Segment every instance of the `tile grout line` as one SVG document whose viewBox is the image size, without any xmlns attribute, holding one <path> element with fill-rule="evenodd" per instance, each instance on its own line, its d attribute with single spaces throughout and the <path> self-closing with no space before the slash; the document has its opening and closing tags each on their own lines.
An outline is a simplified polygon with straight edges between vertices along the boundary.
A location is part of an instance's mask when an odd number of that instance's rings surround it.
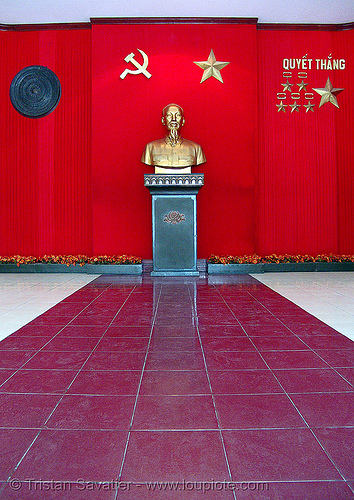
<svg viewBox="0 0 354 500">
<path fill-rule="evenodd" d="M 152 337 L 154 327 L 162 290 L 163 285 L 161 283 L 159 286 L 159 292 L 157 301 L 151 324 L 150 334 L 143 365 L 141 370 L 141 374 L 138 386 L 134 404 L 130 421 L 128 433 L 124 450 L 121 462 L 121 466 L 118 474 L 119 482 L 121 479 L 124 465 L 128 447 L 132 430 L 132 427 L 139 395 L 144 373 Z M 114 498 L 116 500 L 119 491 L 117 488 Z"/>
<path fill-rule="evenodd" d="M 126 298 L 122 305 L 119 309 L 99 340 L 96 345 L 75 376 L 62 395 L 52 411 L 43 424 L 39 431 L 30 444 L 17 464 L 12 470 L 5 483 L 4 489 L 11 479 L 11 478 L 16 471 L 31 448 L 41 433 L 49 419 L 52 415 L 74 382 L 88 360 L 108 329 L 136 287 L 136 284 Z M 107 290 L 112 286 L 112 284 L 107 287 L 94 299 L 79 313 L 73 317 L 68 324 L 63 327 L 63 329 L 67 326 L 84 310 L 90 305 L 94 302 Z M 44 348 L 52 339 L 49 340 L 38 352 Z M 57 336 L 63 330 L 60 330 L 53 338 Z M 91 281 L 89 284 L 93 283 Z"/>
<path fill-rule="evenodd" d="M 29 323 L 48 311 L 69 297 L 73 294 L 82 289 L 96 279 L 98 278 L 96 277 L 90 281 L 81 286 L 65 297 L 58 302 L 56 302 L 47 309 L 31 320 L 24 325 L 20 326 L 14 331 L 10 333 L 0 340 L 7 338 L 17 331 L 25 326 Z M 64 285 L 66 285 L 72 281 L 77 277 L 73 276 L 72 278 L 60 284 L 55 285 L 44 293 L 51 292 L 59 288 Z M 30 298 L 24 302 L 5 312 L 5 314 L 31 302 L 37 298 Z M 32 288 L 36 288 L 39 283 L 32 285 Z"/>
<path fill-rule="evenodd" d="M 251 296 L 275 318 L 286 328 L 307 347 L 307 350 L 310 350 L 314 354 L 320 358 L 324 363 L 328 365 L 329 369 L 334 371 L 343 379 L 349 384 L 353 387 L 353 384 L 346 380 L 344 376 L 342 375 L 324 359 L 311 347 L 297 334 L 292 331 L 291 327 L 289 327 L 280 319 L 265 305 L 250 293 Z M 317 319 L 323 323 L 328 327 L 323 321 L 318 318 L 312 314 L 308 313 L 309 314 Z M 279 293 L 262 283 L 260 283 L 268 288 L 274 292 Z M 295 306 L 303 310 L 301 307 L 296 304 Z M 338 333 L 344 337 L 346 336 L 338 332 Z M 313 368 L 302 368 L 305 369 L 315 369 Z M 285 296 L 284 299 L 289 300 Z M 321 338 L 321 335 L 317 336 Z M 279 295 L 283 297 L 280 293 Z M 327 369 L 326 367 L 322 369 Z"/>
<path fill-rule="evenodd" d="M 257 278 L 254 278 L 258 281 L 269 288 L 288 300 L 294 304 L 307 312 L 313 316 L 317 319 L 323 322 L 332 328 L 336 329 L 336 326 L 332 326 L 327 324 L 324 320 L 320 318 L 314 313 L 304 308 L 293 300 L 284 295 L 283 296 L 284 291 L 280 291 L 273 287 L 277 285 L 271 284 L 267 285 Z M 353 316 L 352 314 L 345 310 L 324 299 L 320 298 L 321 305 L 324 305 L 321 303 L 327 304 L 337 309 L 342 312 L 349 314 Z M 304 291 L 312 297 L 318 303 L 318 295 L 314 294 L 313 291 L 306 290 Z M 346 293 L 343 293 L 335 290 L 335 293 L 341 296 L 347 298 L 351 296 Z M 295 288 L 301 293 L 301 285 L 297 284 Z M 340 332 L 338 332 L 342 335 L 348 338 L 351 338 L 347 335 Z"/>
<path fill-rule="evenodd" d="M 204 366 L 208 382 L 215 415 L 218 427 L 219 436 L 221 441 L 222 446 L 225 460 L 229 476 L 230 482 L 232 482 L 232 477 L 231 470 L 223 436 L 221 426 L 214 396 L 211 384 L 207 366 L 206 359 L 202 342 L 199 329 L 197 310 L 197 304 L 193 301 L 191 296 L 189 286 L 188 291 L 190 296 L 192 308 L 194 314 L 193 315 L 196 319 L 196 327 L 198 334 L 199 341 L 201 348 L 203 358 Z M 234 499 L 237 500 L 235 490 L 232 491 Z"/>
<path fill-rule="evenodd" d="M 329 369 L 334 371 L 338 375 L 346 382 L 353 388 L 353 384 L 347 380 L 343 375 L 339 373 L 335 367 L 333 367 L 323 358 L 311 347 L 297 334 L 292 331 L 291 327 L 289 327 L 279 318 L 265 305 L 250 293 L 251 296 L 263 307 L 286 328 L 308 348 L 305 350 L 309 350 L 323 361 L 329 368 L 322 368 L 323 369 Z M 321 369 L 321 368 L 293 368 L 296 369 Z M 310 313 L 309 314 L 317 319 L 319 319 L 315 316 Z M 274 291 L 276 290 L 271 289 L 274 293 L 279 293 Z M 339 335 L 345 336 L 338 331 Z M 301 307 L 295 304 L 295 305 L 301 309 Z M 268 285 L 265 285 L 262 283 L 263 287 Z M 322 336 L 320 335 L 317 337 L 319 338 Z M 319 321 L 323 323 L 322 320 Z M 348 351 L 350 350 L 348 347 Z"/>
<path fill-rule="evenodd" d="M 69 325 L 78 316 L 102 295 L 110 286 L 109 285 L 96 297 L 88 304 L 67 323 L 61 327 L 59 331 L 44 344 L 41 348 L 34 352 L 34 353 L 25 363 L 15 370 L 15 371 L 10 377 L 0 384 L 0 388 L 18 372 L 19 370 L 24 369 L 25 365 L 28 363 L 40 352 Z M 55 307 L 61 303 L 72 295 L 81 290 L 85 288 L 86 286 L 91 284 L 91 283 L 96 280 L 92 280 L 91 282 L 77 290 L 67 297 L 61 301 L 56 304 L 51 308 L 49 310 Z M 23 326 L 26 326 L 36 319 L 43 315 L 39 315 L 31 321 Z M 23 337 L 30 338 L 29 336 L 25 336 Z M 101 340 L 102 337 L 98 338 Z M 37 326 L 42 326 L 41 324 Z M 37 337 L 36 335 L 32 337 Z M 20 329 L 24 327 L 20 327 Z M 44 314 L 46 313 L 41 313 Z M 41 337 L 43 336 L 38 336 Z M 86 351 L 89 352 L 91 351 Z"/>
<path fill-rule="evenodd" d="M 254 346 L 258 353 L 262 358 L 264 362 L 267 366 L 284 392 L 306 425 L 308 430 L 309 430 L 329 460 L 335 468 L 343 480 L 346 481 L 345 477 L 342 474 L 329 454 L 325 449 L 317 437 L 314 433 L 304 417 L 291 398 L 270 367 L 264 358 L 261 353 L 253 342 L 251 336 L 250 338 L 245 330 L 244 330 L 247 336 Z M 258 299 L 251 294 L 252 293 L 246 292 L 255 300 L 261 304 L 266 310 L 272 314 L 267 307 L 262 304 Z M 239 321 L 236 316 L 228 305 L 225 300 L 225 304 L 227 305 L 237 321 Z M 267 285 L 262 284 L 263 287 Z"/>
<path fill-rule="evenodd" d="M 131 419 L 131 425 L 132 425 L 136 407 L 137 402 L 141 384 L 147 358 L 149 350 L 150 343 L 152 338 L 153 326 L 151 328 L 148 346 L 146 352 L 144 364 L 141 375 L 140 379 L 139 388 L 136 396 L 134 408 L 133 413 Z M 108 326 L 103 334 L 98 340 L 96 346 L 92 349 L 91 353 L 81 367 L 78 372 L 76 376 L 83 370 L 84 365 L 86 364 L 96 348 L 106 333 L 109 326 Z M 115 316 L 116 319 L 116 317 L 126 302 L 132 294 L 136 286 L 135 286 L 131 291 L 121 307 Z M 331 482 L 343 482 L 342 480 L 317 480 L 315 481 Z M 205 356 L 204 358 L 204 363 L 208 378 L 209 382 L 209 386 L 211 390 L 209 376 L 207 369 Z M 40 350 L 44 348 L 47 344 L 45 344 L 42 348 L 33 355 L 21 368 L 35 356 Z M 267 309 L 258 299 L 254 297 L 250 294 L 254 300 L 258 301 L 261 305 Z M 67 325 L 66 325 L 54 336 L 49 340 L 51 340 L 59 334 Z M 96 299 L 102 295 L 101 293 L 98 297 L 97 297 L 91 302 L 85 308 L 92 304 Z M 200 344 L 202 342 L 199 331 L 199 329 L 197 326 L 198 330 L 199 340 Z M 291 394 L 292 393 L 287 393 L 283 388 L 282 386 L 281 386 L 285 393 L 291 401 L 289 394 Z M 255 348 L 263 360 L 264 360 L 262 355 L 258 350 L 256 346 Z M 121 470 L 122 472 L 125 455 L 124 453 L 124 457 L 122 461 Z M 273 371 L 268 365 L 265 361 L 264 361 L 269 370 L 273 373 Z M 75 377 L 69 386 L 66 390 L 67 391 L 72 384 L 76 378 L 77 377 Z M 55 410 L 57 406 L 56 406 L 49 417 L 47 418 L 46 423 L 48 420 Z M 296 411 L 298 411 L 308 427 L 310 427 L 309 426 L 298 410 Z M 251 338 L 249 337 L 247 333 L 246 334 L 246 335 L 251 341 L 254 346 L 254 344 Z M 164 285 L 160 285 L 160 295 L 161 297 L 162 286 Z M 126 445 L 125 452 L 126 452 L 128 444 L 129 438 L 128 439 Z M 305 480 L 306 483 L 307 482 L 311 482 L 315 480 Z M 157 306 L 154 315 L 156 319 Z M 321 443 L 319 443 L 325 453 L 327 454 L 325 450 L 321 445 Z M 219 421 L 217 413 L 216 414 L 217 420 L 219 425 Z M 290 481 L 293 482 L 304 482 L 304 481 Z M 107 287 L 102 293 L 108 289 L 111 287 Z M 322 359 L 316 352 L 314 352 L 316 355 Z M 106 429 L 108 431 L 113 430 L 115 429 Z M 337 426 L 333 428 L 343 427 L 341 426 Z M 68 324 L 72 322 L 74 318 L 68 323 Z M 58 403 L 62 400 L 64 394 Z M 96 370 L 99 371 L 106 371 L 104 370 Z M 344 482 L 348 483 L 347 482 L 344 478 Z M 275 482 L 282 482 L 280 481 L 273 481 Z M 276 317 L 272 312 L 271 314 Z M 297 409 L 293 402 L 292 403 L 295 407 Z M 128 437 L 130 434 L 130 429 L 129 432 Z M 226 304 L 224 297 L 223 299 Z M 312 351 L 311 347 L 309 349 Z M 122 370 L 117 370 L 118 372 Z M 213 394 L 211 392 L 212 396 L 213 398 Z M 119 493 L 116 493 L 116 497 L 117 495 Z M 113 318 L 112 322 L 115 319 Z M 288 481 L 283 481 L 286 482 L 290 482 Z M 203 355 L 204 357 L 204 353 L 203 351 Z M 343 392 L 345 391 L 341 391 L 339 392 Z M 214 408 L 215 410 L 215 406 L 214 404 Z M 326 428 L 329 426 L 325 426 Z M 318 428 L 322 428 L 324 427 L 320 427 Z M 205 429 L 201 429 L 199 430 L 203 430 Z M 336 465 L 333 463 L 332 461 L 333 465 Z M 293 332 L 292 333 L 296 336 Z M 323 362 L 327 363 L 326 361 Z M 43 430 L 42 428 L 40 431 Z M 198 317 L 197 320 L 198 322 Z M 342 426 L 345 427 L 347 426 Z"/>
<path fill-rule="evenodd" d="M 111 321 L 105 329 L 102 335 L 98 339 L 96 344 L 90 353 L 77 372 L 75 376 L 68 386 L 65 391 L 62 395 L 59 401 L 51 413 L 47 418 L 43 425 L 44 427 L 64 397 L 79 375 L 83 370 L 84 367 L 91 357 L 97 348 L 99 344 L 103 338 L 117 316 L 133 292 L 136 286 L 134 286 L 114 316 Z M 86 307 L 90 306 L 94 302 L 106 291 L 113 285 L 110 285 L 99 295 L 91 302 Z M 78 315 L 76 315 L 70 322 L 74 320 Z M 78 314 L 81 314 L 82 310 L 81 312 Z"/>
<path fill-rule="evenodd" d="M 23 392 L 1 392 L 0 395 L 4 394 L 7 395 L 30 395 L 59 396 L 63 395 L 76 396 L 86 396 L 99 397 L 110 396 L 114 397 L 125 396 L 132 396 L 131 394 L 119 395 L 109 395 L 97 393 L 79 393 L 61 394 L 46 392 L 29 392 L 31 393 Z M 225 396 L 233 395 L 236 396 L 254 396 L 281 395 L 285 395 L 281 392 L 277 393 L 272 392 L 242 393 L 235 392 L 233 393 L 219 393 L 216 395 Z M 327 392 L 289 392 L 288 394 L 292 396 L 299 395 L 303 395 L 305 396 L 315 394 L 315 395 L 324 394 L 353 394 L 353 391 L 331 391 Z M 130 371 L 140 372 L 140 370 L 131 370 L 116 370 L 117 373 L 122 372 L 132 372 Z M 191 396 L 208 396 L 208 394 L 202 393 L 196 393 Z M 256 372 L 263 371 L 268 371 L 266 370 L 235 370 L 233 371 L 252 371 Z M 190 370 L 167 370 L 170 372 L 179 372 L 188 371 Z M 166 396 L 175 397 L 182 396 L 179 394 L 169 394 Z M 97 372 L 104 372 L 110 370 L 91 370 Z M 191 370 L 199 372 L 204 370 Z M 155 396 L 153 395 L 146 395 L 146 397 Z M 228 370 L 228 371 L 232 372 L 233 370 Z M 222 369 L 217 371 L 223 371 Z M 350 426 L 344 426 L 349 428 Z M 164 396 L 163 394 L 160 396 Z"/>
<path fill-rule="evenodd" d="M 329 369 L 334 371 L 346 382 L 353 387 L 352 383 L 345 379 L 345 377 L 339 373 L 335 367 L 333 367 L 312 348 L 297 334 L 292 331 L 291 327 L 289 327 L 261 302 L 257 297 L 253 296 L 251 292 L 247 292 L 250 296 L 260 304 L 263 308 L 283 325 L 286 329 L 306 346 L 306 349 L 295 349 L 297 350 L 290 349 L 290 351 L 310 351 L 316 356 L 320 358 L 329 368 L 293 368 L 301 370 L 309 369 Z M 249 336 L 241 322 L 236 316 L 232 309 L 228 305 L 228 307 L 246 334 L 248 338 L 252 339 L 257 336 Z M 261 282 L 258 282 L 263 286 L 270 289 L 274 293 L 279 295 L 289 301 L 288 299 L 266 285 Z M 279 349 L 276 351 L 289 351 L 289 349 Z M 303 309 L 296 304 L 292 303 L 298 308 Z M 257 350 L 259 353 L 264 351 L 259 351 L 257 347 Z M 349 347 L 348 349 L 343 349 L 350 351 Z M 345 336 L 339 332 L 340 335 Z M 309 315 L 313 316 L 310 312 Z M 260 339 L 263 336 L 259 336 Z M 252 343 L 254 345 L 253 340 Z"/>
<path fill-rule="evenodd" d="M 221 430 L 227 431 L 247 431 L 270 430 L 280 430 L 303 429 L 307 429 L 307 426 L 292 427 L 236 427 L 226 427 Z M 163 432 L 202 432 L 206 431 L 211 432 L 215 432 L 218 430 L 214 428 L 183 429 L 177 428 L 161 429 L 158 428 L 154 429 L 139 429 L 139 432 L 146 433 L 157 432 L 165 433 Z M 111 428 L 89 428 L 85 429 L 79 428 L 65 428 L 55 429 L 50 428 L 45 430 L 71 431 L 90 432 L 95 432 L 100 431 L 104 432 L 121 431 L 125 430 L 114 427 Z M 314 429 L 354 429 L 354 425 L 342 425 L 336 426 L 327 425 L 323 426 L 319 426 L 311 427 Z M 0 429 L 13 430 L 43 430 L 40 426 L 36 427 L 23 427 L 1 426 Z M 202 396 L 210 396 L 205 394 Z"/>
</svg>

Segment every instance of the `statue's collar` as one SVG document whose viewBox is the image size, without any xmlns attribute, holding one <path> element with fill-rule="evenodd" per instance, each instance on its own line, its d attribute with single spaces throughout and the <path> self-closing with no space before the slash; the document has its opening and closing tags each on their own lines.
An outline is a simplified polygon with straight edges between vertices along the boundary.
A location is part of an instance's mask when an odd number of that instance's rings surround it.
<svg viewBox="0 0 354 500">
<path fill-rule="evenodd" d="M 175 146 L 180 145 L 183 143 L 183 139 L 180 135 L 177 142 L 178 143 L 174 143 L 172 144 L 170 140 L 169 136 L 165 136 L 165 143 L 171 146 L 171 147 L 175 147 Z"/>
</svg>

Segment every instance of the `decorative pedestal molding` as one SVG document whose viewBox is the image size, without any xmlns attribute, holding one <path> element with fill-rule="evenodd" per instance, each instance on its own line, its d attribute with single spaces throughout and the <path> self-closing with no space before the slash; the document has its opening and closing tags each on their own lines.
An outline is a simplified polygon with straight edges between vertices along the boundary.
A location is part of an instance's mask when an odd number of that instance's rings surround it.
<svg viewBox="0 0 354 500">
<path fill-rule="evenodd" d="M 153 267 L 152 276 L 198 276 L 197 261 L 197 237 L 196 198 L 199 190 L 204 184 L 204 174 L 144 174 L 144 184 L 150 191 L 152 198 L 152 221 L 153 243 Z"/>
<path fill-rule="evenodd" d="M 194 186 L 198 186 L 200 187 L 204 185 L 204 174 L 176 174 L 178 175 L 170 174 L 144 174 L 144 184 L 147 188 L 154 186 L 182 186 L 187 187 Z"/>
</svg>

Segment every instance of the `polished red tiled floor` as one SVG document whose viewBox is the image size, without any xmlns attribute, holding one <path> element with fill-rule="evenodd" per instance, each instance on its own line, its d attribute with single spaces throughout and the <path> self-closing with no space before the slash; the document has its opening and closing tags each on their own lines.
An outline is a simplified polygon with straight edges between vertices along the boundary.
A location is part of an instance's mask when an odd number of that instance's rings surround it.
<svg viewBox="0 0 354 500">
<path fill-rule="evenodd" d="M 184 278 L 166 278 L 101 276 L 19 330 L 0 342 L 0 499 L 77 500 L 160 499 L 200 500 L 346 500 L 354 498 L 353 401 L 354 343 L 250 276 Z"/>
</svg>

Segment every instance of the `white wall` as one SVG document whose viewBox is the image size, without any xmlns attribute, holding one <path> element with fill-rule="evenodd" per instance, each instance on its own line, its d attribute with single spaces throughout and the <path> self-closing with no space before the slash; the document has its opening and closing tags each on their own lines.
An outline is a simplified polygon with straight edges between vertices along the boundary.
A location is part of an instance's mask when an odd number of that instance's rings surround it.
<svg viewBox="0 0 354 500">
<path fill-rule="evenodd" d="M 333 24 L 354 22 L 354 0 L 348 0 L 221 0 L 150 0 L 146 1 L 138 0 L 0 0 L 0 23 L 9 24 L 87 22 L 93 17 L 251 17 L 258 18 L 260 23 L 302 23 Z"/>
</svg>

